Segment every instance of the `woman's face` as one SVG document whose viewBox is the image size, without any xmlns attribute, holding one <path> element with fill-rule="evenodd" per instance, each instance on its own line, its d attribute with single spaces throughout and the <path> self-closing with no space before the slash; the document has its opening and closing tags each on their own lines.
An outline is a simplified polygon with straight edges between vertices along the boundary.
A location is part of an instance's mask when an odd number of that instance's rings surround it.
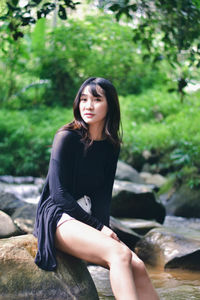
<svg viewBox="0 0 200 300">
<path fill-rule="evenodd" d="M 106 117 L 108 110 L 108 106 L 106 98 L 102 89 L 100 86 L 97 86 L 97 92 L 99 96 L 94 96 L 92 95 L 90 90 L 90 86 L 86 86 L 83 91 L 80 97 L 80 101 L 79 106 L 80 114 L 85 123 L 89 125 L 97 125 L 101 126 L 104 125 Z"/>
</svg>

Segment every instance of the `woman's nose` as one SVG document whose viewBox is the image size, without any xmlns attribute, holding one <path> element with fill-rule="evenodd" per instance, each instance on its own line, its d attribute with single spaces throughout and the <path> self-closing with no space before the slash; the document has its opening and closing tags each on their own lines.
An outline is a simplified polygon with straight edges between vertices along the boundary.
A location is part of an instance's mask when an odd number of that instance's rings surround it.
<svg viewBox="0 0 200 300">
<path fill-rule="evenodd" d="M 89 109 L 93 109 L 93 101 L 92 100 L 88 100 L 86 103 L 86 108 Z"/>
</svg>

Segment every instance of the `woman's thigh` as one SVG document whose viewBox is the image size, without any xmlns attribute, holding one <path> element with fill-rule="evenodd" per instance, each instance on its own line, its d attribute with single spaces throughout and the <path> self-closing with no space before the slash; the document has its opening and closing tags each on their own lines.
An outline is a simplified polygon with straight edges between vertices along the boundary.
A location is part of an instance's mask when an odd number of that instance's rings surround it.
<svg viewBox="0 0 200 300">
<path fill-rule="evenodd" d="M 57 228 L 55 236 L 55 242 L 56 248 L 62 251 L 77 257 L 93 263 L 101 265 L 108 268 L 112 253 L 118 251 L 121 246 L 119 242 L 107 236 L 100 231 L 79 221 L 74 219 L 66 222 Z"/>
</svg>

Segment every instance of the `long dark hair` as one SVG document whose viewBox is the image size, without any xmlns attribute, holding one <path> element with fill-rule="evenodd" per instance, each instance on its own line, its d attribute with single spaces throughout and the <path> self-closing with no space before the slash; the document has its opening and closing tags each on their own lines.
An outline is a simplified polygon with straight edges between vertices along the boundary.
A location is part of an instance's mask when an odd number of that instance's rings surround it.
<svg viewBox="0 0 200 300">
<path fill-rule="evenodd" d="M 107 102 L 108 106 L 108 110 L 103 131 L 103 136 L 116 147 L 120 146 L 121 140 L 121 135 L 120 128 L 121 130 L 120 113 L 120 109 L 118 97 L 116 89 L 110 81 L 106 79 L 98 77 L 90 77 L 82 84 L 75 98 L 73 106 L 74 120 L 70 123 L 63 126 L 60 130 L 78 130 L 82 137 L 82 141 L 84 142 L 86 146 L 90 146 L 93 141 L 89 137 L 88 124 L 85 123 L 80 114 L 79 106 L 80 100 L 82 93 L 86 86 L 89 86 L 91 92 L 93 96 L 98 97 L 99 95 L 97 91 L 97 86 L 101 87 L 105 95 Z"/>
</svg>

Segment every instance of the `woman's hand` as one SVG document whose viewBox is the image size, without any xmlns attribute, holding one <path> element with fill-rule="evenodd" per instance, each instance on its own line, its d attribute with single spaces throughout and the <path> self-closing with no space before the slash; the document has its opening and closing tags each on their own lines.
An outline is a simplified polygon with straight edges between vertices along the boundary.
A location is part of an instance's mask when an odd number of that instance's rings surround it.
<svg viewBox="0 0 200 300">
<path fill-rule="evenodd" d="M 115 240 L 120 242 L 120 241 L 116 233 L 114 232 L 108 227 L 104 225 L 102 229 L 101 228 L 101 232 L 110 237 L 114 239 L 115 239 Z"/>
</svg>

